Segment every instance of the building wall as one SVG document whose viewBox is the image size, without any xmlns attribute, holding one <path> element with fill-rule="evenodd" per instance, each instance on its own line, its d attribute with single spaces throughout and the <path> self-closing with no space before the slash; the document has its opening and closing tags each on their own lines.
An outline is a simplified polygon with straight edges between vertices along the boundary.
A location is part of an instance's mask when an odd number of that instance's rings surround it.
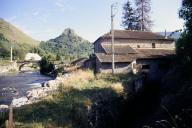
<svg viewBox="0 0 192 128">
<path fill-rule="evenodd" d="M 104 41 L 101 39 L 97 40 L 94 44 L 94 53 L 105 53 L 105 52 L 102 46 L 101 47 L 101 43 Z"/>
<path fill-rule="evenodd" d="M 154 40 L 130 39 L 115 39 L 115 45 L 128 45 L 135 49 L 139 49 L 140 48 L 145 49 L 149 49 L 153 48 L 151 44 L 155 43 L 155 48 L 158 49 L 165 49 L 174 50 L 175 48 L 175 42 L 171 40 Z M 161 72 L 158 68 L 158 61 L 150 60 L 145 60 L 141 61 L 135 61 L 137 68 L 140 68 L 138 64 L 137 66 L 138 63 L 145 65 L 150 65 L 150 69 L 149 76 L 152 78 L 150 79 L 155 79 L 160 76 L 162 76 L 159 74 L 163 74 L 164 70 L 161 69 Z M 94 53 L 105 53 L 104 49 L 103 49 L 102 45 L 111 45 L 111 40 L 109 39 L 101 39 L 103 38 L 99 39 L 94 43 Z M 101 63 L 97 58 L 96 60 L 96 70 L 97 72 L 106 73 L 111 73 L 112 71 L 112 67 L 111 63 Z M 125 63 L 118 63 L 115 71 L 117 73 L 128 71 L 130 67 L 128 63 L 124 64 Z M 136 73 L 137 73 L 137 70 L 136 69 L 132 70 Z M 137 47 L 139 46 L 139 48 Z M 133 68 L 133 65 L 132 66 Z M 156 73 L 157 72 L 159 73 Z"/>
<path fill-rule="evenodd" d="M 98 68 L 96 68 L 98 73 L 112 73 L 112 63 L 103 63 L 97 62 L 96 67 Z M 127 72 L 131 71 L 131 67 L 130 63 L 115 63 L 115 73 L 129 73 Z"/>
<path fill-rule="evenodd" d="M 175 42 L 170 40 L 137 40 L 139 39 L 135 40 L 131 39 L 127 40 L 123 39 L 117 39 L 119 40 L 115 40 L 115 44 L 118 45 L 128 45 L 132 47 L 133 48 L 145 48 L 145 49 L 149 48 L 153 48 L 152 45 L 154 42 L 155 44 L 155 48 L 160 49 L 175 49 Z M 106 39 L 101 42 L 103 46 L 104 45 L 106 44 L 111 45 L 111 42 L 109 38 L 108 40 Z M 100 45 L 99 47 L 101 47 Z"/>
<path fill-rule="evenodd" d="M 152 60 L 142 59 L 144 60 L 137 60 L 133 62 L 132 63 L 132 70 L 134 74 L 137 74 L 138 72 L 142 72 L 147 74 L 148 80 L 153 81 L 160 80 L 162 77 L 168 70 L 171 63 L 171 61 L 169 60 L 164 60 L 158 59 L 154 60 L 150 59 Z M 133 64 L 136 64 L 136 66 L 133 66 Z"/>
</svg>

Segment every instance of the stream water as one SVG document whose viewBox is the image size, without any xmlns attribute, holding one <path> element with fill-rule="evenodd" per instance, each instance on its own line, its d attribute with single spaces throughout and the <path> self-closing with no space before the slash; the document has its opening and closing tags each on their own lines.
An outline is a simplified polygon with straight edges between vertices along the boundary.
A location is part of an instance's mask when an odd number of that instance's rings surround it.
<svg viewBox="0 0 192 128">
<path fill-rule="evenodd" d="M 52 79 L 53 78 L 42 75 L 38 72 L 20 72 L 22 73 L 10 74 L 0 74 L 0 104 L 9 105 L 11 102 L 13 98 L 18 98 L 26 95 L 26 92 L 33 89 L 34 88 L 40 88 L 44 82 L 45 82 Z"/>
</svg>

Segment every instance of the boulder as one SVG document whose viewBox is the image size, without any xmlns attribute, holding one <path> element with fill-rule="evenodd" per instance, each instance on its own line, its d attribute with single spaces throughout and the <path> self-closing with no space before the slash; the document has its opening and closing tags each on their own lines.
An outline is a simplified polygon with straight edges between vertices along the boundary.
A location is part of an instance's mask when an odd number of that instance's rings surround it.
<svg viewBox="0 0 192 128">
<path fill-rule="evenodd" d="M 22 98 L 14 99 L 13 98 L 12 103 L 13 107 L 21 107 L 23 105 L 28 104 L 28 98 L 26 97 L 20 97 Z"/>
<path fill-rule="evenodd" d="M 9 107 L 8 105 L 0 105 L 0 113 L 2 113 L 8 111 Z"/>
</svg>

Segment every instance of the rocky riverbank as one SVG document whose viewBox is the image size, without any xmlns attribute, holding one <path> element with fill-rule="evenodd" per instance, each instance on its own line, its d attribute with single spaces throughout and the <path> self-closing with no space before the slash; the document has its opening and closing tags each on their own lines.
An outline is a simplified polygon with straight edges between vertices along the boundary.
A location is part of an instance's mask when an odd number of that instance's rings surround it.
<svg viewBox="0 0 192 128">
<path fill-rule="evenodd" d="M 12 101 L 12 106 L 15 107 L 20 107 L 24 105 L 31 104 L 41 101 L 41 100 L 50 94 L 51 94 L 56 91 L 57 91 L 58 88 L 60 84 L 70 76 L 70 74 L 66 74 L 61 77 L 58 77 L 54 80 L 50 80 L 46 82 L 42 83 L 42 87 L 37 88 L 30 90 L 26 92 L 26 96 L 25 96 L 18 98 L 14 98 Z M 3 110 L 8 109 L 8 105 L 1 105 L 0 107 L 0 111 Z"/>
<path fill-rule="evenodd" d="M 42 75 L 38 72 L 22 72 L 14 74 L 10 73 L 4 73 L 1 75 L 0 76 L 0 112 L 4 112 L 7 110 L 8 110 L 9 105 L 12 103 L 13 107 L 19 107 L 23 105 L 32 104 L 39 101 L 48 95 L 56 90 L 56 89 L 48 87 L 48 81 L 53 79 L 53 78 Z"/>
</svg>

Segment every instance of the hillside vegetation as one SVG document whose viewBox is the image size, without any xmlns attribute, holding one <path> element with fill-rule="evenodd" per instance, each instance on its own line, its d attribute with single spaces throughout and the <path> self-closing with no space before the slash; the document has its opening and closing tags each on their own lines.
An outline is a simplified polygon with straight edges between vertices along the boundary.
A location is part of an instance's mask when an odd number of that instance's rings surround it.
<svg viewBox="0 0 192 128">
<path fill-rule="evenodd" d="M 45 49 L 43 50 L 48 51 L 56 55 L 63 56 L 61 57 L 65 60 L 71 60 L 82 57 L 88 57 L 92 52 L 92 44 L 88 41 L 77 35 L 72 29 L 68 28 L 66 29 L 65 29 L 63 33 L 59 36 L 54 39 L 50 39 L 49 41 L 45 42 L 41 42 L 40 44 L 40 48 Z"/>
<path fill-rule="evenodd" d="M 36 46 L 36 49 L 38 49 L 39 42 L 33 39 L 11 24 L 0 18 L 0 59 L 7 60 L 5 59 L 9 59 L 10 55 L 10 49 L 12 45 L 13 51 L 13 59 L 15 60 L 19 60 L 24 59 L 25 54 L 29 52 L 32 52 Z"/>
<path fill-rule="evenodd" d="M 1 18 L 0 19 L 0 35 L 1 33 L 4 37 L 5 38 L 10 42 L 15 43 L 15 42 L 17 43 L 24 44 L 28 44 L 33 46 L 37 46 L 39 43 L 40 42 L 33 39 L 29 36 L 24 33 L 20 30 L 11 24 Z"/>
</svg>

